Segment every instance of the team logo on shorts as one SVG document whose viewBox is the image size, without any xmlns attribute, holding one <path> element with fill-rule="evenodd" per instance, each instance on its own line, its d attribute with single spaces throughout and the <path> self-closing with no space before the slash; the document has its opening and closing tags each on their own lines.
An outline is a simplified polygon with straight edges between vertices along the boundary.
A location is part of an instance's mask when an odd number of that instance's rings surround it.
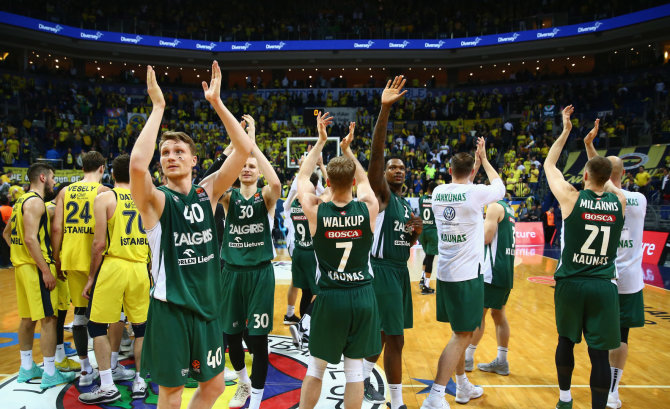
<svg viewBox="0 0 670 409">
<path fill-rule="evenodd" d="M 97 387 L 97 379 L 92 386 L 79 387 L 77 379 L 74 384 L 67 384 L 40 391 L 40 379 L 18 384 L 15 376 L 0 385 L 0 400 L 2 408 L 49 409 L 65 408 L 70 409 L 110 409 L 117 408 L 140 409 L 155 409 L 158 401 L 158 385 L 148 381 L 148 396 L 144 399 L 131 400 L 132 380 L 116 383 L 122 398 L 111 404 L 86 405 L 78 401 L 79 394 Z M 284 409 L 297 408 L 299 404 L 302 382 L 307 370 L 309 354 L 307 349 L 300 350 L 295 348 L 290 337 L 269 335 L 269 366 L 262 406 L 275 409 Z M 345 380 L 343 362 L 336 365 L 328 365 L 323 377 L 323 385 L 321 397 L 315 409 L 343 408 Z M 213 408 L 218 409 L 226 409 L 237 388 L 237 384 L 228 382 L 223 396 L 219 398 Z M 379 369 L 375 368 L 371 376 L 372 383 L 382 395 L 386 395 L 388 386 L 385 382 L 385 377 Z M 183 393 L 183 408 L 187 405 L 196 389 L 187 387 Z M 364 402 L 362 408 L 367 409 L 381 409 L 387 406 Z M 191 374 L 203 364 L 199 360 L 192 360 L 190 367 Z M 120 362 L 129 368 L 133 368 L 133 360 L 125 359 Z M 251 369 L 251 357 L 246 353 L 246 366 Z"/>
<path fill-rule="evenodd" d="M 444 211 L 443 214 L 446 220 L 448 221 L 452 221 L 455 217 L 456 213 L 454 208 L 450 206 L 447 206 Z"/>
<path fill-rule="evenodd" d="M 200 361 L 198 360 L 193 360 L 191 364 L 191 369 L 193 372 L 200 373 Z"/>
</svg>

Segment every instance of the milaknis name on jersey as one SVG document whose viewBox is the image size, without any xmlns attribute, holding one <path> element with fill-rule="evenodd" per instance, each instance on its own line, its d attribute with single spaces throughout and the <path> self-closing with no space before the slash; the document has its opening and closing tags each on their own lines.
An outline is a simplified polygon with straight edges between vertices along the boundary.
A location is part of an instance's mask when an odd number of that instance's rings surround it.
<svg viewBox="0 0 670 409">
<path fill-rule="evenodd" d="M 259 233 L 264 233 L 264 226 L 263 221 L 259 223 L 241 225 L 229 224 L 230 229 L 228 233 L 236 235 L 241 235 Z"/>
<path fill-rule="evenodd" d="M 594 210 L 619 211 L 619 202 L 613 202 L 597 200 L 595 201 L 587 199 L 580 199 L 580 207 L 589 208 L 587 209 Z"/>
<path fill-rule="evenodd" d="M 174 243 L 175 247 L 179 247 L 183 245 L 197 245 L 206 243 L 210 242 L 213 238 L 212 229 L 210 228 L 201 232 L 190 232 L 182 233 L 174 232 Z"/>
</svg>

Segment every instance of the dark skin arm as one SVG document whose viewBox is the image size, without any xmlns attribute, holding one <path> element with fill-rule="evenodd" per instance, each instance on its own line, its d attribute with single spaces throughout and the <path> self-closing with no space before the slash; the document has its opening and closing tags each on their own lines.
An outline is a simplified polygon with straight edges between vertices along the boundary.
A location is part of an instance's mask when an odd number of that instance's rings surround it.
<svg viewBox="0 0 670 409">
<path fill-rule="evenodd" d="M 423 226 L 423 222 L 421 218 L 412 213 L 409 220 L 406 224 L 406 228 L 408 227 L 412 229 L 410 239 L 411 237 L 410 243 L 414 244 L 418 239 L 418 238 L 422 232 Z"/>
<path fill-rule="evenodd" d="M 388 122 L 390 114 L 391 106 L 405 94 L 407 90 L 401 91 L 406 81 L 403 76 L 396 76 L 393 81 L 389 80 L 382 94 L 381 100 L 382 106 L 373 133 L 371 148 L 370 160 L 368 168 L 368 178 L 371 186 L 379 202 L 379 212 L 383 211 L 386 207 L 390 198 L 391 191 L 385 177 L 384 147 Z"/>
</svg>

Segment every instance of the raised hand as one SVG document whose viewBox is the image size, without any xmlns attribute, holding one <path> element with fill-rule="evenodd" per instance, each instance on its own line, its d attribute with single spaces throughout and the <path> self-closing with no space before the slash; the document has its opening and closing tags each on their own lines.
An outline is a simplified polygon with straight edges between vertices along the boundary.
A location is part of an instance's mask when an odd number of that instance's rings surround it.
<svg viewBox="0 0 670 409">
<path fill-rule="evenodd" d="M 155 72 L 151 66 L 147 66 L 147 91 L 150 98 L 152 102 L 153 107 L 158 108 L 164 108 L 166 104 L 164 98 L 163 94 L 157 82 Z"/>
<path fill-rule="evenodd" d="M 351 142 L 353 141 L 353 137 L 355 128 L 355 122 L 350 122 L 349 127 L 349 132 L 347 136 L 343 139 L 341 140 L 340 144 L 340 148 L 343 154 L 350 152 L 351 152 L 350 147 Z"/>
<path fill-rule="evenodd" d="M 319 140 L 325 142 L 328 136 L 326 131 L 327 126 L 331 125 L 333 121 L 333 117 L 327 112 L 325 113 L 319 112 L 317 115 L 317 128 L 319 136 Z"/>
<path fill-rule="evenodd" d="M 476 158 L 474 159 L 482 159 L 486 158 L 485 138 L 481 137 L 478 137 L 477 143 L 476 154 Z"/>
<path fill-rule="evenodd" d="M 589 144 L 593 142 L 594 138 L 597 136 L 599 127 L 599 123 L 600 119 L 596 119 L 594 123 L 594 127 L 593 128 L 584 138 L 584 142 L 585 144 Z"/>
<path fill-rule="evenodd" d="M 563 125 L 564 130 L 571 130 L 572 128 L 572 123 L 570 119 L 571 116 L 574 111 L 574 109 L 573 105 L 569 105 L 562 111 Z"/>
<path fill-rule="evenodd" d="M 381 100 L 382 104 L 386 106 L 390 106 L 400 99 L 408 90 L 402 90 L 405 84 L 406 80 L 402 75 L 400 76 L 396 76 L 393 81 L 389 80 L 382 94 Z"/>
<path fill-rule="evenodd" d="M 423 221 L 421 217 L 417 216 L 413 213 L 411 213 L 410 218 L 411 219 L 407 221 L 406 226 L 407 226 L 417 235 L 421 233 L 423 228 Z"/>
<path fill-rule="evenodd" d="M 202 82 L 202 86 L 204 91 L 206 100 L 212 103 L 220 99 L 221 75 L 221 71 L 217 61 L 214 61 L 211 70 L 212 74 L 209 86 L 205 81 Z"/>
</svg>

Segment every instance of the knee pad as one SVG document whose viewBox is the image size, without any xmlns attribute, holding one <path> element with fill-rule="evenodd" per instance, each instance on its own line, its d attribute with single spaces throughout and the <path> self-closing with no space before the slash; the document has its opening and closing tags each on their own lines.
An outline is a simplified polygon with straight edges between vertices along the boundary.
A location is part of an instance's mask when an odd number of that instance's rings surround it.
<svg viewBox="0 0 670 409">
<path fill-rule="evenodd" d="M 126 316 L 123 311 L 120 314 L 119 322 L 125 322 L 126 318 Z"/>
<path fill-rule="evenodd" d="M 621 333 L 621 343 L 625 343 L 628 344 L 628 337 L 630 328 L 625 327 L 621 327 L 620 329 Z"/>
<path fill-rule="evenodd" d="M 145 323 L 137 324 L 132 324 L 133 332 L 134 332 L 135 338 L 140 338 L 144 337 L 145 332 L 146 328 L 146 321 Z"/>
<path fill-rule="evenodd" d="M 101 336 L 107 335 L 108 324 L 98 323 L 91 321 L 89 321 L 87 325 L 89 335 L 91 338 L 95 338 Z"/>
<path fill-rule="evenodd" d="M 89 321 L 85 314 L 81 314 L 76 311 L 75 312 L 73 323 L 73 326 L 86 326 Z"/>
<path fill-rule="evenodd" d="M 363 359 L 353 359 L 345 357 L 344 360 L 344 371 L 345 375 L 346 383 L 362 382 L 364 381 L 363 372 Z"/>
<path fill-rule="evenodd" d="M 306 374 L 307 376 L 311 376 L 320 380 L 322 380 L 324 372 L 327 366 L 327 362 L 318 358 L 311 356 L 310 355 L 308 363 L 308 368 Z M 346 363 L 346 357 L 345 360 Z"/>
</svg>

